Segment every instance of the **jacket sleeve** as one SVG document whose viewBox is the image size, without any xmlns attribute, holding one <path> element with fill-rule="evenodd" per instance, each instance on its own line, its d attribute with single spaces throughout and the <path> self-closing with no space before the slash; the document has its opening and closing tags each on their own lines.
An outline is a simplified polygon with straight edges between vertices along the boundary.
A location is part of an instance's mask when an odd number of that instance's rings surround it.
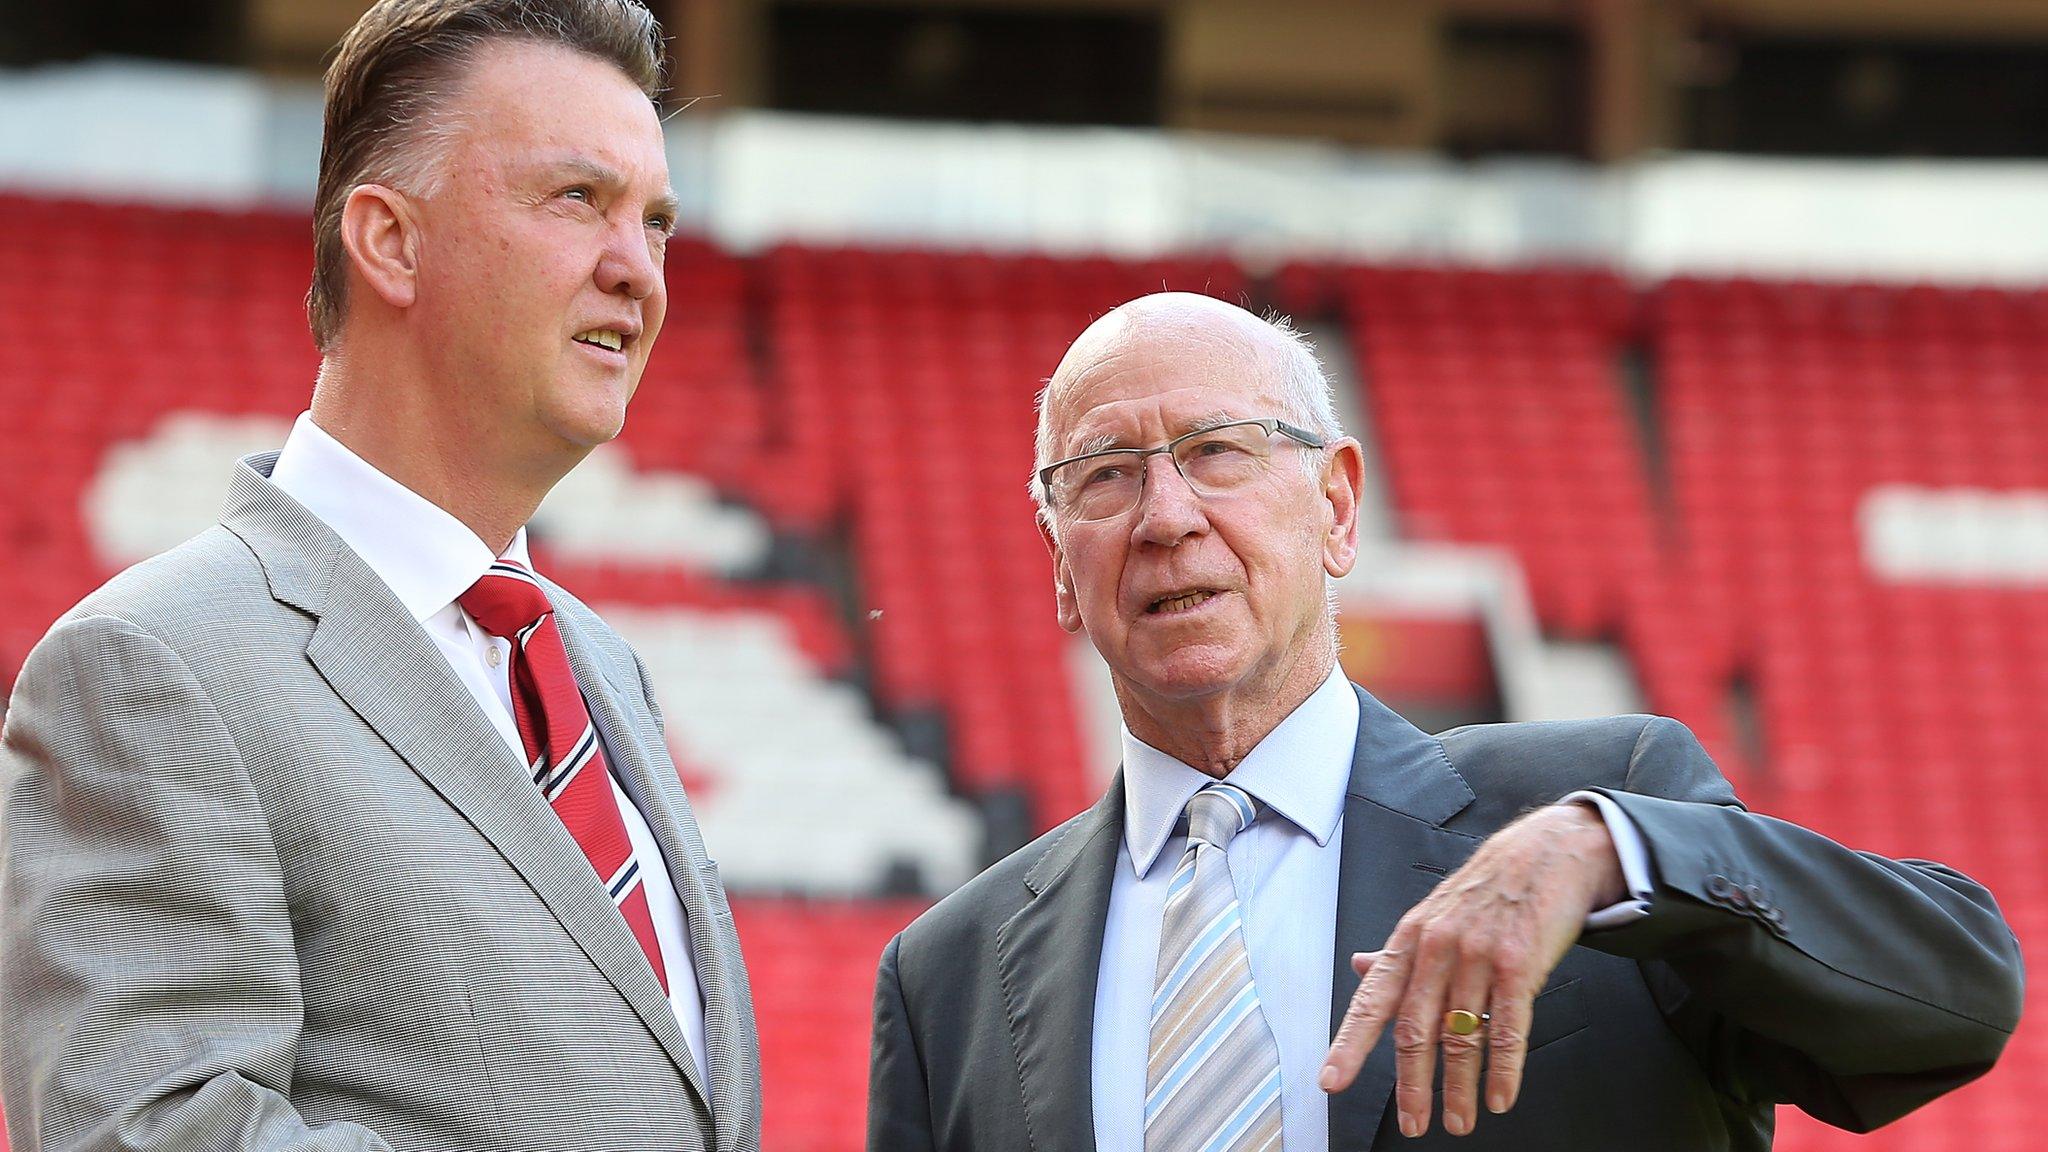
<svg viewBox="0 0 2048 1152">
<path fill-rule="evenodd" d="M 900 935 L 890 941 L 881 958 L 875 1000 L 869 1091 L 867 1149 L 871 1152 L 931 1152 L 935 1149 L 928 1085 L 899 975 Z"/>
<path fill-rule="evenodd" d="M 132 624 L 104 615 L 63 621 L 32 654 L 20 677 L 0 748 L 0 1076 L 13 1145 L 56 1152 L 89 1149 L 389 1150 L 385 1142 L 359 1125 L 308 1125 L 289 1100 L 302 1012 L 291 918 L 269 829 L 233 739 L 202 686 L 168 646 Z"/>
<path fill-rule="evenodd" d="M 1634 749 L 1623 789 L 1599 789 L 1637 826 L 1650 850 L 1657 881 L 1648 917 L 1627 926 L 1585 935 L 1583 946 L 1639 960 L 1658 1003 L 1725 1093 L 1752 1104 L 1789 1102 L 1838 1127 L 1864 1131 L 1888 1122 L 1989 1070 L 2016 1027 L 2024 991 L 2018 944 L 1987 890 L 1941 864 L 1855 852 L 1805 828 L 1743 810 L 1693 735 L 1676 721 L 1658 718 L 1645 727 Z"/>
</svg>

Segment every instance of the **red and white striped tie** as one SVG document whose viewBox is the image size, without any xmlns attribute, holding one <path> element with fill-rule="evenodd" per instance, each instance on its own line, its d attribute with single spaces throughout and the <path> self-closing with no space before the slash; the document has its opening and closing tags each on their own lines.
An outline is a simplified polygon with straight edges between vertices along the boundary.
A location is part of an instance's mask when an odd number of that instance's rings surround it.
<svg viewBox="0 0 2048 1152">
<path fill-rule="evenodd" d="M 534 780 L 580 847 L 640 944 L 665 992 L 668 981 L 637 861 L 614 795 L 609 769 L 585 703 L 577 686 L 546 594 L 528 569 L 500 559 L 457 601 L 486 632 L 513 642 L 511 673 L 513 712 Z"/>
</svg>

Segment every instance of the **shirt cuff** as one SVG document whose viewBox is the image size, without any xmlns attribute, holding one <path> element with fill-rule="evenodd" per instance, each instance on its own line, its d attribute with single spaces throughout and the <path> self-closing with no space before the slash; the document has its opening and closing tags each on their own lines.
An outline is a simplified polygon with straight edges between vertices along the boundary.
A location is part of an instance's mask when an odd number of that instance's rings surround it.
<svg viewBox="0 0 2048 1152">
<path fill-rule="evenodd" d="M 1641 834 L 1632 820 L 1611 799 L 1597 792 L 1581 790 L 1565 796 L 1560 803 L 1591 803 L 1600 814 L 1613 842 L 1625 883 L 1632 897 L 1590 913 L 1585 922 L 1586 931 L 1617 928 L 1648 916 L 1654 890 L 1648 851 Z"/>
</svg>

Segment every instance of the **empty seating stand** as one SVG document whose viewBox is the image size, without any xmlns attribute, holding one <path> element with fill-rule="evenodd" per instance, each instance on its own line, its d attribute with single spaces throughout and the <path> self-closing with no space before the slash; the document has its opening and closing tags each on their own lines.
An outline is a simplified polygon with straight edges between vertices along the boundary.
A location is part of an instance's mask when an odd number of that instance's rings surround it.
<svg viewBox="0 0 2048 1152">
<path fill-rule="evenodd" d="M 1075 333 L 1112 304 L 1165 287 L 1271 299 L 1294 313 L 1341 319 L 1352 337 L 1401 529 L 1413 538 L 1495 544 L 1521 557 L 1548 632 L 1621 644 L 1655 708 L 1691 722 L 1759 805 L 1871 849 L 1944 859 L 1988 881 L 2025 939 L 2048 935 L 2048 789 L 2037 752 L 2048 739 L 2048 585 L 2018 581 L 1896 581 L 1871 574 L 1859 532 L 1868 493 L 1879 484 L 1998 493 L 2048 491 L 2048 294 L 1681 280 L 1641 291 L 1604 272 L 1294 265 L 1257 287 L 1229 262 L 1201 257 L 1152 262 L 792 247 L 743 258 L 683 239 L 670 250 L 668 320 L 623 437 L 636 468 L 694 476 L 765 521 L 778 543 L 765 570 L 720 577 L 675 563 L 554 554 L 539 540 L 541 562 L 574 589 L 622 614 L 674 608 L 699 621 L 772 620 L 788 644 L 731 648 L 772 665 L 790 655 L 881 718 L 927 734 L 951 795 L 1020 812 L 1026 829 L 1046 827 L 1093 800 L 1031 501 L 1033 396 Z M 301 311 L 311 252 L 303 218 L 59 202 L 0 197 L 0 396 L 11 410 L 0 440 L 0 686 L 51 621 L 115 566 L 95 551 L 84 502 L 112 446 L 142 439 L 174 411 L 288 418 L 305 406 L 317 364 Z M 765 1147 L 780 1152 L 848 1152 L 861 1146 L 871 982 L 881 948 L 927 901 L 756 893 L 734 899 L 764 1037 Z M 1999 1073 L 1877 1136 L 1850 1139 L 1785 1112 L 1780 1149 L 2007 1150 L 2034 1147 L 2030 1090 L 2048 1074 L 2048 1046 L 2031 1017 Z M 1736 756 L 1727 715 L 1733 686 L 1753 698 L 1762 758 L 1753 768 Z M 94 316 L 91 339 L 53 338 L 51 316 Z"/>
<path fill-rule="evenodd" d="M 1693 626 L 1654 512 L 1650 470 L 1625 368 L 1637 318 L 1636 296 L 1612 273 L 1571 269 L 1500 271 L 1430 267 L 1301 267 L 1282 272 L 1282 296 L 1310 309 L 1335 308 L 1348 327 L 1401 528 L 1405 537 L 1508 547 L 1523 563 L 1536 611 L 1547 632 L 1564 639 L 1620 641 L 1630 654 L 1651 709 L 1686 720 L 1738 780 L 1746 773 L 1715 697 L 1715 670 Z"/>
<path fill-rule="evenodd" d="M 1679 280 L 1654 293 L 1651 328 L 1681 546 L 1678 561 L 1716 658 L 1755 687 L 1771 810 L 1876 851 L 1938 859 L 1976 875 L 1993 889 L 2024 942 L 2048 932 L 2048 842 L 2038 833 L 2048 808 L 2041 750 L 2048 738 L 2048 584 L 1997 579 L 1900 581 L 1872 573 L 1861 536 L 1867 496 L 1880 485 L 2003 493 L 2048 491 L 2048 294 Z M 1788 1114 L 1783 1147 L 2016 1150 L 2039 1147 L 2038 1118 L 2028 1090 L 2048 1075 L 2038 980 L 2029 1017 L 1996 1075 L 1863 1142 Z"/>
</svg>

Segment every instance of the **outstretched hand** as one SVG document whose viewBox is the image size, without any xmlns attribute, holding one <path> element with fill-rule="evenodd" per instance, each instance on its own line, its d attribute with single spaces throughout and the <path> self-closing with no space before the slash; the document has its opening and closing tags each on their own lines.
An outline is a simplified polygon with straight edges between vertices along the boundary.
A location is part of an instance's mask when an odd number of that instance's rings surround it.
<svg viewBox="0 0 2048 1152">
<path fill-rule="evenodd" d="M 1626 889 L 1613 842 L 1596 809 L 1572 802 L 1537 809 L 1497 832 L 1461 867 L 1403 917 L 1380 952 L 1354 954 L 1353 967 L 1363 977 L 1333 1041 L 1321 1078 L 1323 1090 L 1334 1093 L 1349 1085 L 1391 1021 L 1397 1065 L 1396 1105 L 1402 1134 L 1414 1138 L 1427 1130 L 1434 1072 L 1440 1050 L 1444 1069 L 1443 1120 L 1446 1131 L 1461 1136 L 1473 1129 L 1482 1065 L 1486 1071 L 1486 1107 L 1496 1115 L 1512 1108 L 1519 1093 L 1535 995 L 1580 934 L 1591 911 L 1625 899 Z M 1451 1009 L 1490 1015 L 1488 1023 L 1464 1036 L 1449 1031 L 1445 1018 Z"/>
</svg>

